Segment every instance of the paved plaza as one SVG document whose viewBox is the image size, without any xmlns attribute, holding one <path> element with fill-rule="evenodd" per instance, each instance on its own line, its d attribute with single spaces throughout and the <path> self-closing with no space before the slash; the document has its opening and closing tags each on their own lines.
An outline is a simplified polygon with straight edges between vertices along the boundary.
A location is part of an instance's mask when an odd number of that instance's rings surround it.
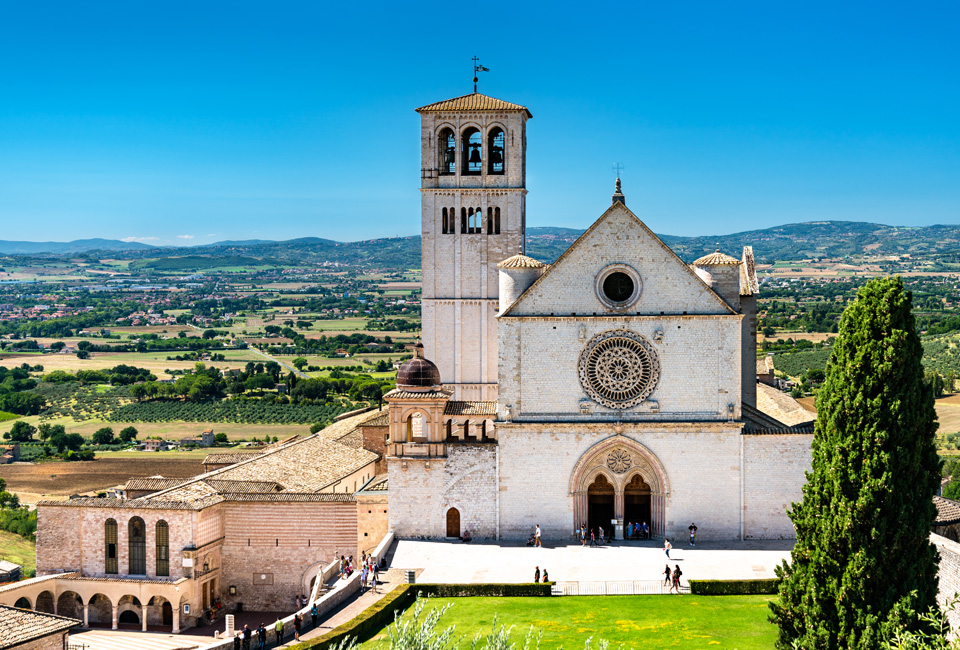
<svg viewBox="0 0 960 650">
<path fill-rule="evenodd" d="M 532 581 L 535 567 L 547 570 L 552 581 L 594 581 L 659 580 L 667 561 L 661 541 L 617 543 L 600 547 L 582 547 L 579 543 L 545 544 L 541 549 L 518 544 L 475 541 L 471 543 L 401 540 L 394 547 L 391 565 L 393 569 L 419 569 L 417 581 L 427 583 L 515 583 Z M 700 542 L 695 547 L 678 540 L 670 554 L 670 566 L 680 565 L 684 581 L 691 579 L 746 579 L 775 577 L 774 568 L 788 557 L 794 541 Z"/>
</svg>

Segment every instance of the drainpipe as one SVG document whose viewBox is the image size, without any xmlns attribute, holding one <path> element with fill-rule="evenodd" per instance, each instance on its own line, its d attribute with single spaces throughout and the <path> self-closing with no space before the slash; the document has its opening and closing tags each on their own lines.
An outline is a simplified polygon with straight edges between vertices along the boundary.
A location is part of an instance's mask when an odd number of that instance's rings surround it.
<svg viewBox="0 0 960 650">
<path fill-rule="evenodd" d="M 496 472 L 496 538 L 499 542 L 501 538 L 500 523 L 500 474 L 499 451 L 499 433 L 497 443 L 495 450 Z"/>
</svg>

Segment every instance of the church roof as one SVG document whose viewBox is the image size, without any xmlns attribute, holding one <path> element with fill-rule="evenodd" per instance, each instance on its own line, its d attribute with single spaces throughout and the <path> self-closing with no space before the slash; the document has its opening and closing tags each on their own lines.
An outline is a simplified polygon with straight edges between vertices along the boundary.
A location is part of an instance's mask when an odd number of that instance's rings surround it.
<svg viewBox="0 0 960 650">
<path fill-rule="evenodd" d="M 395 389 L 383 395 L 385 399 L 439 399 L 449 398 L 453 392 L 444 389 L 423 391 L 408 391 L 399 389 Z"/>
<path fill-rule="evenodd" d="M 497 268 L 524 268 L 537 269 L 545 267 L 545 264 L 535 259 L 521 254 L 517 254 L 502 261 L 497 264 Z"/>
<path fill-rule="evenodd" d="M 733 265 L 737 265 L 741 263 L 738 259 L 720 252 L 718 248 L 715 252 L 699 258 L 693 262 L 693 265 L 700 266 L 710 266 Z"/>
<path fill-rule="evenodd" d="M 496 401 L 464 401 L 450 400 L 445 406 L 443 415 L 464 416 L 496 416 Z"/>
<path fill-rule="evenodd" d="M 757 383 L 757 408 L 766 414 L 777 419 L 788 426 L 794 426 L 812 423 L 816 419 L 816 414 L 808 410 L 794 398 L 772 386 L 762 383 Z"/>
<path fill-rule="evenodd" d="M 933 499 L 937 509 L 937 514 L 936 519 L 933 523 L 934 525 L 943 526 L 960 523 L 960 503 L 940 496 L 934 496 Z"/>
<path fill-rule="evenodd" d="M 81 624 L 80 620 L 2 605 L 0 605 L 0 648 L 10 648 L 58 633 L 66 632 L 71 628 Z"/>
<path fill-rule="evenodd" d="M 474 92 L 470 94 L 433 103 L 416 109 L 417 113 L 430 112 L 463 111 L 503 111 L 524 112 L 528 118 L 532 117 L 530 111 L 524 106 Z"/>
</svg>

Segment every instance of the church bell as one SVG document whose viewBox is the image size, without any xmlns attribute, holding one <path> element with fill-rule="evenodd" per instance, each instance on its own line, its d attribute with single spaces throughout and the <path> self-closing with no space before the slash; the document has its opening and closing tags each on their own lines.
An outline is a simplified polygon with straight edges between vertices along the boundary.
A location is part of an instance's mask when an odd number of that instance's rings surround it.
<svg viewBox="0 0 960 650">
<path fill-rule="evenodd" d="M 479 150 L 479 146 L 472 146 L 470 155 L 469 159 L 469 163 L 474 164 L 481 163 L 481 156 Z"/>
<path fill-rule="evenodd" d="M 445 154 L 445 163 L 448 165 L 453 165 L 455 162 L 455 151 L 452 147 L 446 149 Z"/>
<path fill-rule="evenodd" d="M 491 151 L 491 157 L 493 164 L 498 165 L 503 163 L 503 148 L 494 146 Z"/>
</svg>

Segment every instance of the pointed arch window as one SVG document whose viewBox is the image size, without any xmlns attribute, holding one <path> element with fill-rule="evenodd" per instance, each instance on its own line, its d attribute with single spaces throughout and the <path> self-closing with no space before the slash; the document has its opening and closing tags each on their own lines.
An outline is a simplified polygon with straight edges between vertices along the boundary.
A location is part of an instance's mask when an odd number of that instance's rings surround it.
<svg viewBox="0 0 960 650">
<path fill-rule="evenodd" d="M 480 175 L 483 168 L 483 160 L 482 156 L 483 144 L 483 138 L 478 128 L 470 127 L 463 132 L 462 139 L 463 147 L 462 154 L 463 164 L 461 173 L 464 175 Z"/>
<path fill-rule="evenodd" d="M 465 234 L 468 232 L 467 209 L 462 207 L 461 210 L 461 228 L 460 230 L 461 234 Z"/>
<path fill-rule="evenodd" d="M 442 210 L 442 233 L 446 235 L 449 231 L 448 210 L 445 206 Z"/>
<path fill-rule="evenodd" d="M 494 207 L 494 234 L 501 234 L 501 211 L 500 207 Z"/>
<path fill-rule="evenodd" d="M 493 234 L 494 222 L 494 207 L 488 207 L 487 212 L 487 226 L 486 230 L 487 234 Z"/>
<path fill-rule="evenodd" d="M 169 576 L 169 528 L 166 521 L 161 520 L 156 523 L 156 576 Z"/>
<path fill-rule="evenodd" d="M 134 575 L 146 575 L 145 539 L 145 525 L 143 520 L 139 517 L 134 517 L 128 523 L 129 557 L 128 573 Z"/>
<path fill-rule="evenodd" d="M 105 559 L 104 572 L 107 574 L 118 574 L 118 535 L 117 522 L 113 519 L 108 519 L 105 523 L 104 528 L 105 550 Z"/>
<path fill-rule="evenodd" d="M 454 175 L 456 172 L 456 142 L 454 132 L 448 128 L 444 128 L 439 135 L 438 150 L 438 167 L 440 175 Z"/>
<path fill-rule="evenodd" d="M 501 175 L 504 173 L 505 165 L 505 135 L 503 130 L 497 127 L 490 130 L 488 137 L 488 174 Z"/>
</svg>

